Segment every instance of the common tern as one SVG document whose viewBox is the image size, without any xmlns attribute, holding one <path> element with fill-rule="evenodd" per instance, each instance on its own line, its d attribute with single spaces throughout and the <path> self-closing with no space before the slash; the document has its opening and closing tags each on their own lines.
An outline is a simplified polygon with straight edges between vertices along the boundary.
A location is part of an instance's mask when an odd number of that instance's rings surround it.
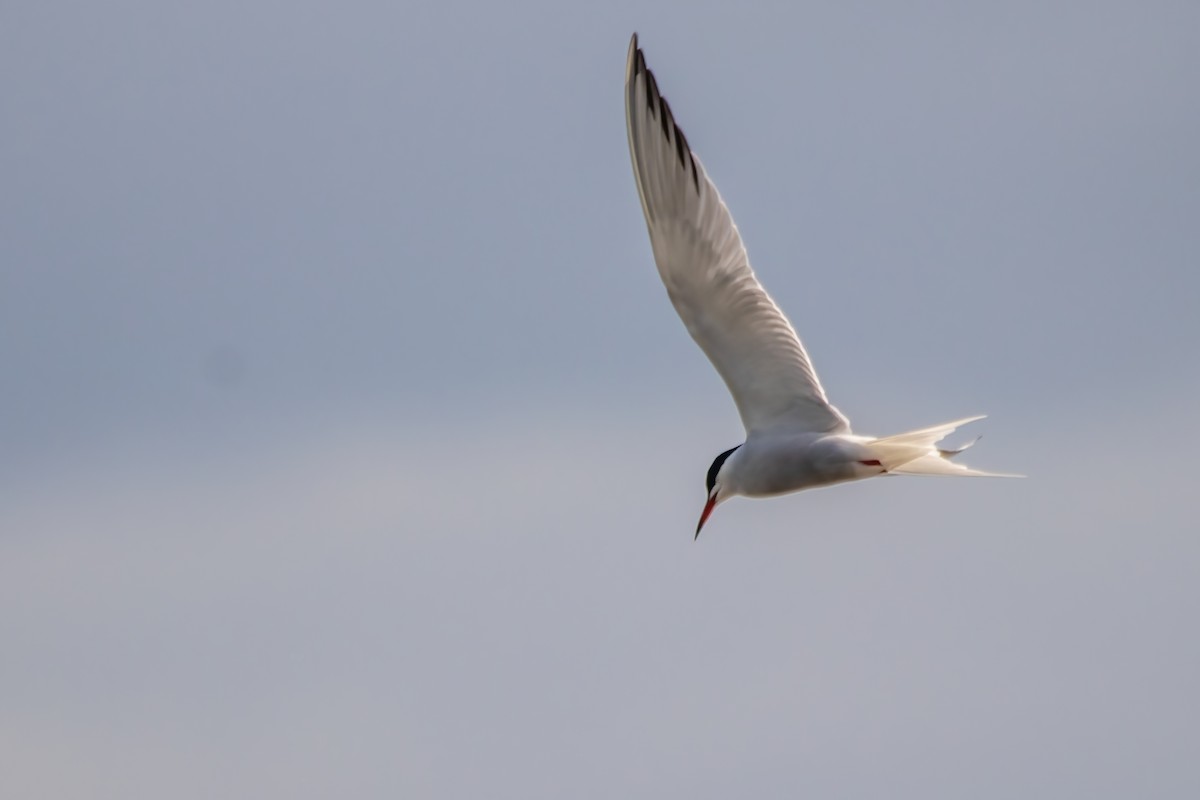
<svg viewBox="0 0 1200 800">
<path fill-rule="evenodd" d="M 625 82 L 627 132 L 633 170 L 657 268 L 672 303 L 689 332 L 720 374 L 732 395 L 746 431 L 745 442 L 716 456 L 706 474 L 706 501 L 695 532 L 696 538 L 716 506 L 733 496 L 768 497 L 841 482 L 894 474 L 1010 477 L 975 470 L 949 460 L 967 448 L 939 449 L 936 444 L 961 425 L 983 418 L 975 416 L 891 436 L 871 437 L 852 433 L 848 419 L 829 402 L 808 355 L 790 322 L 756 279 L 735 223 L 711 179 L 688 143 L 646 62 L 635 32 L 629 45 Z"/>
</svg>

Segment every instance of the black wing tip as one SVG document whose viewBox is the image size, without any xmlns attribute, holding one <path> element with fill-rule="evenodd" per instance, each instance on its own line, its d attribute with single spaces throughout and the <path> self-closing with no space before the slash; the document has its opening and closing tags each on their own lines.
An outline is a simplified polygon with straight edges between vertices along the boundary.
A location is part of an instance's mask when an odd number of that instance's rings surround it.
<svg viewBox="0 0 1200 800">
<path fill-rule="evenodd" d="M 646 71 L 644 54 L 638 43 L 638 36 L 636 32 L 631 37 L 629 58 L 631 69 L 630 79 L 637 75 Z"/>
<path fill-rule="evenodd" d="M 682 167 L 686 171 L 690 169 L 696 191 L 700 191 L 698 170 L 695 158 L 682 129 L 674 119 L 668 102 L 658 89 L 657 81 L 653 73 L 646 64 L 644 53 L 638 43 L 638 35 L 635 31 L 631 36 L 630 49 L 633 56 L 631 79 L 642 73 L 646 76 L 646 94 L 647 106 L 652 116 L 657 116 L 661 124 L 664 138 L 671 142 L 673 132 L 676 154 Z"/>
</svg>

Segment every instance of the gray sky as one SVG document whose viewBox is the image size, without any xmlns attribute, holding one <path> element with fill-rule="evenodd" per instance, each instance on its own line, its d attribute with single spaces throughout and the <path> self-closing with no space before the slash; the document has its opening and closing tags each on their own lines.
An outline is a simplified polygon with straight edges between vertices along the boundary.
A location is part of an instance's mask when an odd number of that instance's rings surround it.
<svg viewBox="0 0 1200 800">
<path fill-rule="evenodd" d="M 428 4 L 219 2 L 183 6 L 146 2 L 9 4 L 0 16 L 0 367 L 0 795 L 18 797 L 799 797 L 1192 797 L 1199 791 L 1200 559 L 1195 493 L 1200 213 L 1200 7 L 1189 3 L 853 4 L 603 3 Z M 693 544 L 708 462 L 742 436 L 731 400 L 674 315 L 657 278 L 628 163 L 621 92 L 626 45 L 635 29 L 685 131 L 734 212 L 759 275 L 803 335 L 832 399 L 863 433 L 890 433 L 986 411 L 973 466 L 1029 473 L 1026 481 L 885 480 L 722 506 Z"/>
</svg>

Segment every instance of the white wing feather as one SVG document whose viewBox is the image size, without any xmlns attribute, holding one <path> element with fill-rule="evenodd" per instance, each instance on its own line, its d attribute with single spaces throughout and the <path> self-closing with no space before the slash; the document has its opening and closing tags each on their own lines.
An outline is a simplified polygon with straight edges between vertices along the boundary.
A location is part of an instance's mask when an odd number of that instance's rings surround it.
<svg viewBox="0 0 1200 800">
<path fill-rule="evenodd" d="M 791 324 L 756 279 L 732 217 L 674 119 L 648 68 L 634 34 L 629 47 L 626 75 L 626 109 L 628 137 L 634 173 L 658 269 L 674 307 L 690 333 L 721 375 L 734 399 L 748 434 L 783 429 L 823 432 L 849 431 L 848 420 L 828 401 L 807 354 Z"/>
</svg>

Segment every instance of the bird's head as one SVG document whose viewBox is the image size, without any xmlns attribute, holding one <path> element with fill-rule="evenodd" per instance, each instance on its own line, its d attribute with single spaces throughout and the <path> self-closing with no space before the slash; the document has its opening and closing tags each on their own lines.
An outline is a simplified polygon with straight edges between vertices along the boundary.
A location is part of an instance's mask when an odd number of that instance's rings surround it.
<svg viewBox="0 0 1200 800">
<path fill-rule="evenodd" d="M 700 531 L 715 507 L 721 502 L 731 496 L 733 492 L 728 491 L 727 482 L 723 482 L 722 478 L 728 458 L 738 449 L 739 445 L 720 454 L 713 461 L 706 475 L 706 485 L 707 499 L 696 529 L 695 538 L 698 538 Z"/>
</svg>

